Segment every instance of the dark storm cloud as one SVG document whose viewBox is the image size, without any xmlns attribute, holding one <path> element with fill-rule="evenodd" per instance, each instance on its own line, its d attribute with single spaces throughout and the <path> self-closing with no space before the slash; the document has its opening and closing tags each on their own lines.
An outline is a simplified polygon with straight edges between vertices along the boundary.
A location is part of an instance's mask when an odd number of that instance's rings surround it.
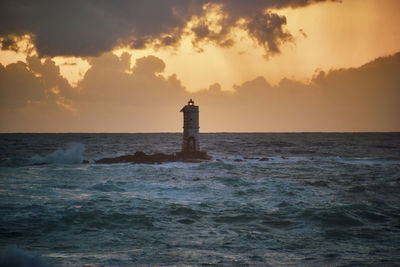
<svg viewBox="0 0 400 267">
<path fill-rule="evenodd" d="M 7 37 L 3 37 L 3 38 L 0 42 L 2 50 L 11 50 L 17 52 L 19 50 L 16 38 L 13 36 L 5 36 Z"/>
<path fill-rule="evenodd" d="M 104 0 L 88 1 L 64 1 L 40 0 L 38 1 L 2 1 L 0 5 L 0 32 L 1 36 L 10 35 L 33 34 L 35 44 L 40 55 L 54 56 L 59 55 L 93 56 L 109 50 L 120 43 L 127 42 L 132 38 L 143 38 L 149 36 L 157 37 L 162 33 L 168 33 L 177 27 L 182 27 L 188 16 L 184 9 L 175 9 L 174 6 L 186 1 L 146 1 L 142 0 L 136 1 L 108 1 Z M 190 1 L 187 1 L 186 9 L 190 7 Z"/>
<path fill-rule="evenodd" d="M 267 8 L 299 7 L 308 5 L 320 1 L 302 0 L 254 0 L 250 1 L 234 0 L 229 1 L 215 0 L 139 0 L 133 1 L 127 0 L 109 1 L 105 0 L 63 1 L 41 0 L 34 1 L 16 0 L 2 0 L 0 4 L 0 34 L 3 49 L 15 49 L 15 38 L 27 34 L 32 36 L 35 45 L 40 56 L 55 56 L 59 55 L 82 56 L 96 56 L 113 48 L 120 45 L 127 45 L 137 49 L 144 48 L 150 44 L 155 43 L 156 47 L 171 46 L 177 45 L 184 34 L 183 30 L 190 19 L 204 15 L 203 5 L 207 3 L 223 4 L 222 10 L 227 16 L 221 22 L 222 30 L 217 33 L 209 30 L 209 25 L 204 24 L 196 26 L 192 29 L 195 35 L 194 43 L 201 41 L 210 41 L 222 46 L 230 46 L 234 42 L 226 36 L 240 18 L 246 18 L 248 22 L 246 29 L 258 43 L 266 48 L 266 52 L 278 53 L 280 43 L 290 40 L 290 34 L 283 30 L 286 19 L 273 13 L 259 15 Z"/>
<path fill-rule="evenodd" d="M 256 39 L 259 44 L 265 47 L 267 55 L 271 55 L 276 54 L 280 52 L 280 44 L 292 40 L 292 35 L 284 30 L 283 27 L 286 23 L 286 17 L 275 14 L 269 12 L 265 14 L 259 14 L 247 25 L 247 29 L 249 34 L 252 38 Z"/>
</svg>

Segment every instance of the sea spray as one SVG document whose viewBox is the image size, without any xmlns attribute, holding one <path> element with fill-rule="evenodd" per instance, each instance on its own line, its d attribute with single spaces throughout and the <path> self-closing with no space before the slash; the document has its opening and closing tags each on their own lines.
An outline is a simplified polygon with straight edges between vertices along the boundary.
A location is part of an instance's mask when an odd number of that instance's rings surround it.
<svg viewBox="0 0 400 267">
<path fill-rule="evenodd" d="M 30 160 L 35 164 L 41 163 L 50 164 L 58 163 L 59 164 L 77 164 L 82 163 L 83 159 L 83 154 L 85 150 L 85 146 L 83 144 L 75 142 L 71 142 L 73 143 L 68 143 L 65 149 L 60 148 L 53 152 L 47 155 L 42 157 L 43 156 L 36 155 Z"/>
</svg>

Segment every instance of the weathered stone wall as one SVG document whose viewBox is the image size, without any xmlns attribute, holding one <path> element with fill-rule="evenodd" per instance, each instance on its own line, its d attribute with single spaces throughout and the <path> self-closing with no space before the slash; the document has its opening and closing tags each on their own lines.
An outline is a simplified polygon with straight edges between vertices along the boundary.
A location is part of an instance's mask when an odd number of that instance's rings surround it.
<svg viewBox="0 0 400 267">
<path fill-rule="evenodd" d="M 191 105 L 187 105 L 181 110 L 184 114 L 184 127 L 183 125 L 184 131 L 183 136 L 182 151 L 189 152 L 191 152 L 200 151 L 199 134 L 199 107 L 197 106 Z"/>
</svg>

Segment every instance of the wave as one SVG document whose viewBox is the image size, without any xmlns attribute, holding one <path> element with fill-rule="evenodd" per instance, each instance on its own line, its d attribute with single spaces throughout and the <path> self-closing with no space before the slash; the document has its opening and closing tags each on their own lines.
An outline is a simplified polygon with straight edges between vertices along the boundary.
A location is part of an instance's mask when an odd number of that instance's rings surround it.
<svg viewBox="0 0 400 267">
<path fill-rule="evenodd" d="M 259 163 L 265 164 L 276 163 L 285 163 L 289 162 L 290 163 L 294 162 L 309 161 L 317 160 L 319 158 L 315 157 L 311 157 L 291 156 L 283 156 L 285 155 L 277 156 L 275 156 L 277 155 L 265 157 L 267 156 L 250 156 L 252 157 L 246 156 L 237 155 L 235 156 L 230 156 L 212 155 L 212 161 L 213 163 L 218 162 L 222 164 L 236 164 Z"/>
<path fill-rule="evenodd" d="M 376 165 L 396 165 L 400 164 L 400 161 L 398 160 L 383 158 L 372 158 L 366 157 L 362 158 L 358 157 L 356 158 L 342 157 L 337 156 L 339 157 L 327 157 L 326 159 L 327 161 L 331 161 L 342 164 L 349 165 L 371 165 L 369 166 Z"/>
<path fill-rule="evenodd" d="M 52 164 L 56 163 L 67 164 L 77 164 L 82 163 L 83 159 L 83 153 L 85 150 L 85 146 L 83 145 L 84 144 L 72 142 L 74 143 L 69 143 L 65 149 L 58 149 L 55 151 L 43 157 L 37 155 L 32 158 L 31 160 L 35 162 L 41 163 Z"/>
<path fill-rule="evenodd" d="M 60 148 L 53 152 L 49 154 L 44 156 L 36 155 L 30 158 L 9 158 L 5 159 L 0 162 L 0 166 L 7 167 L 14 167 L 35 165 L 50 164 L 78 164 L 82 163 L 83 159 L 83 154 L 85 150 L 85 146 L 83 144 L 75 142 L 71 142 L 66 145 L 66 148 Z"/>
<path fill-rule="evenodd" d="M 117 186 L 111 181 L 110 180 L 105 183 L 100 183 L 95 185 L 91 187 L 91 189 L 102 192 L 125 192 L 125 190 L 124 189 Z"/>
</svg>

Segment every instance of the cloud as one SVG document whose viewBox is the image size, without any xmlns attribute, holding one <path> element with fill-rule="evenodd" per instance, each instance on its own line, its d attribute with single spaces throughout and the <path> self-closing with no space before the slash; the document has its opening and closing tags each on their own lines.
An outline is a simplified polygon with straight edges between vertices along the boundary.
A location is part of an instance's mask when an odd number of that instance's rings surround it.
<svg viewBox="0 0 400 267">
<path fill-rule="evenodd" d="M 16 36 L 5 36 L 0 42 L 2 51 L 3 50 L 10 50 L 16 52 L 20 51 L 19 50 L 18 43 Z"/>
<path fill-rule="evenodd" d="M 216 131 L 400 131 L 400 123 L 398 116 L 400 112 L 400 53 L 391 56 L 379 58 L 358 68 L 331 70 L 327 73 L 319 72 L 309 84 L 285 78 L 277 86 L 271 86 L 264 77 L 259 77 L 234 87 L 235 92 L 227 93 L 218 90 L 218 85 L 211 86 L 208 91 L 202 91 L 192 97 L 199 102 L 202 113 L 202 127 Z"/>
<path fill-rule="evenodd" d="M 143 104 L 152 106 L 160 104 L 155 101 L 152 103 L 151 99 L 157 100 L 158 99 L 174 98 L 178 93 L 184 92 L 184 88 L 177 79 L 175 74 L 169 77 L 164 77 L 162 74 L 165 68 L 165 63 L 160 59 L 154 56 L 150 56 L 138 58 L 133 68 L 130 67 L 130 55 L 126 52 L 119 57 L 111 53 L 107 53 L 97 58 L 93 59 L 89 62 L 92 66 L 86 73 L 82 81 L 78 86 L 82 96 L 89 100 L 108 101 L 112 98 L 122 104 L 133 105 L 131 104 L 141 105 Z"/>
<path fill-rule="evenodd" d="M 0 106 L 4 107 L 13 108 L 13 107 L 18 108 L 26 105 L 27 103 L 32 102 L 43 101 L 45 98 L 44 88 L 39 78 L 38 78 L 28 69 L 26 64 L 22 62 L 18 62 L 16 63 L 10 64 L 5 67 L 0 64 Z"/>
<path fill-rule="evenodd" d="M 10 64 L 4 67 L 0 63 L 0 80 L 2 81 L 0 84 L 0 107 L 19 108 L 31 104 L 35 104 L 56 102 L 65 97 L 70 96 L 74 90 L 69 84 L 67 80 L 60 75 L 59 67 L 55 65 L 55 62 L 48 58 L 43 62 L 36 56 L 27 56 L 27 63 L 19 61 L 19 62 Z"/>
<path fill-rule="evenodd" d="M 324 99 L 329 99 L 330 109 L 333 117 L 338 118 L 332 120 L 332 127 L 347 122 L 348 128 L 359 128 L 372 131 L 398 131 L 400 128 L 400 122 L 397 115 L 400 114 L 400 53 L 394 54 L 396 55 L 379 58 L 358 68 L 332 70 L 327 73 L 321 71 L 313 78 L 313 85 L 320 90 L 323 95 Z"/>
<path fill-rule="evenodd" d="M 191 97 L 200 105 L 200 126 L 203 131 L 400 131 L 400 123 L 398 116 L 400 112 L 400 53 L 372 61 L 358 68 L 331 70 L 327 72 L 320 71 L 307 83 L 285 78 L 277 85 L 273 86 L 263 77 L 257 77 L 242 84 L 234 86 L 233 91 L 222 90 L 221 85 L 217 83 L 195 93 L 188 92 L 176 75 L 168 76 L 164 75 L 165 63 L 154 55 L 136 59 L 133 68 L 131 64 L 132 58 L 126 53 L 118 57 L 110 52 L 90 61 L 91 67 L 75 89 L 65 85 L 54 62 L 48 59 L 42 61 L 35 57 L 27 58 L 28 65 L 21 62 L 0 67 L 0 77 L 3 82 L 0 87 L 1 98 L 0 109 L 3 115 L 0 119 L 0 131 L 115 132 L 150 132 L 181 131 L 182 119 L 179 110 Z M 57 95 L 49 89 L 57 85 L 60 91 Z M 61 102 L 71 108 L 64 107 Z"/>
<path fill-rule="evenodd" d="M 154 48 L 177 46 L 184 35 L 194 34 L 193 42 L 196 46 L 200 42 L 212 42 L 223 47 L 233 46 L 233 40 L 230 36 L 231 30 L 238 26 L 238 22 L 243 19 L 246 23 L 243 29 L 272 55 L 278 53 L 281 44 L 290 40 L 291 34 L 284 30 L 286 18 L 271 12 L 263 13 L 265 9 L 306 6 L 321 1 L 295 0 L 269 0 L 265 1 L 257 0 L 248 1 L 234 0 L 163 0 L 149 1 L 145 0 L 131 1 L 127 0 L 111 1 L 104 0 L 92 1 L 58 1 L 40 0 L 36 1 L 6 0 L 0 3 L 0 36 L 3 49 L 17 49 L 16 40 L 22 36 L 30 35 L 40 57 L 47 56 L 97 56 L 119 46 L 129 46 L 136 49 L 141 49 L 153 44 Z M 206 14 L 218 11 L 221 19 L 213 19 Z M 187 30 L 188 25 L 191 21 L 195 24 Z"/>
<path fill-rule="evenodd" d="M 47 125 L 56 124 L 64 118 L 74 114 L 76 110 L 72 103 L 72 97 L 74 90 L 63 77 L 60 76 L 59 69 L 52 60 L 47 59 L 42 63 L 37 56 L 27 58 L 27 63 L 19 62 L 10 64 L 6 66 L 0 65 L 0 112 L 2 115 L 0 119 L 0 132 L 8 128 L 15 132 L 25 131 L 31 129 L 30 131 L 40 131 Z M 57 127 L 50 127 L 47 131 L 56 131 Z"/>
<path fill-rule="evenodd" d="M 299 31 L 304 38 L 308 38 L 308 36 L 304 31 L 303 29 L 299 29 Z"/>
<path fill-rule="evenodd" d="M 133 72 L 137 75 L 152 75 L 163 72 L 165 68 L 165 63 L 160 59 L 154 56 L 146 56 L 148 57 L 139 58 L 136 62 Z"/>
<path fill-rule="evenodd" d="M 288 41 L 292 41 L 293 39 L 292 35 L 288 32 L 283 29 L 283 26 L 286 25 L 286 17 L 273 13 L 269 12 L 263 14 L 259 14 L 254 17 L 254 19 L 249 22 L 246 27 L 250 36 L 258 41 L 257 42 L 265 48 L 267 55 L 272 55 L 280 53 L 280 45 Z"/>
<path fill-rule="evenodd" d="M 162 60 L 154 56 L 149 56 L 136 59 L 135 65 L 131 69 L 130 64 L 131 59 L 129 54 L 125 53 L 119 57 L 111 53 L 107 53 L 90 61 L 91 67 L 86 73 L 83 79 L 78 85 L 77 93 L 72 99 L 79 111 L 77 122 L 70 127 L 83 127 L 87 131 L 115 131 L 131 131 L 132 127 L 139 131 L 164 131 L 172 125 L 178 125 L 179 114 L 178 110 L 181 104 L 186 102 L 188 95 L 181 83 L 174 74 L 166 78 L 163 74 L 166 65 Z"/>
<path fill-rule="evenodd" d="M 54 61 L 48 58 L 42 63 L 40 59 L 36 56 L 28 56 L 26 60 L 29 68 L 37 77 L 40 77 L 41 82 L 46 90 L 50 89 L 54 94 L 59 95 L 63 95 L 65 96 L 71 93 L 72 89 L 67 80 L 60 75 L 60 68 L 56 65 Z"/>
</svg>

